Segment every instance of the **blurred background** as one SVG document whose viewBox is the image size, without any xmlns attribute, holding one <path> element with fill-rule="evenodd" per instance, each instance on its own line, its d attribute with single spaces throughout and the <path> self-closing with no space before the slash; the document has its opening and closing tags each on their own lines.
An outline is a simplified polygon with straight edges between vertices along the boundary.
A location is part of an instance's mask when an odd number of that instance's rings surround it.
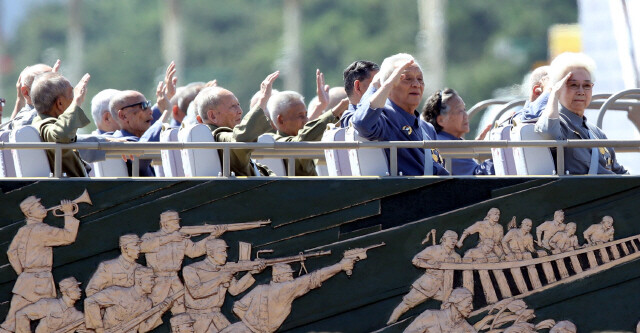
<svg viewBox="0 0 640 333">
<path fill-rule="evenodd" d="M 218 84 L 233 91 L 247 112 L 250 98 L 266 75 L 276 69 L 283 72 L 274 87 L 301 91 L 308 102 L 315 94 L 315 68 L 322 70 L 329 86 L 343 85 L 342 72 L 353 60 L 364 59 L 379 63 L 387 56 L 400 52 L 411 53 L 422 63 L 426 80 L 425 99 L 435 91 L 446 86 L 456 89 L 464 99 L 468 108 L 484 99 L 520 97 L 522 80 L 530 70 L 547 63 L 556 55 L 565 51 L 583 51 L 594 57 L 599 66 L 595 93 L 603 92 L 612 93 L 625 88 L 638 87 L 638 52 L 631 47 L 638 44 L 640 20 L 632 17 L 640 15 L 640 0 L 404 0 L 245 0 L 223 1 L 201 0 L 0 0 L 0 95 L 7 100 L 3 116 L 9 117 L 15 101 L 15 83 L 21 70 L 28 65 L 39 63 L 53 65 L 57 58 L 62 60 L 62 73 L 75 84 L 85 71 L 91 74 L 87 101 L 98 91 L 108 88 L 140 90 L 150 100 L 155 101 L 155 88 L 170 61 L 176 60 L 180 86 L 195 81 L 218 80 Z M 636 128 L 628 127 L 629 136 L 638 137 Z M 474 117 L 472 125 L 477 125 L 481 117 Z M 474 137 L 474 126 L 468 137 Z"/>
</svg>

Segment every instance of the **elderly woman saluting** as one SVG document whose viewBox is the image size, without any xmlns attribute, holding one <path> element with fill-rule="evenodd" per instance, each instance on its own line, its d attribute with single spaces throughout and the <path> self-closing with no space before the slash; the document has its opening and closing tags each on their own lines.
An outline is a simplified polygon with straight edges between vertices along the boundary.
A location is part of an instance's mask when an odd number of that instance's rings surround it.
<svg viewBox="0 0 640 333">
<path fill-rule="evenodd" d="M 582 53 L 562 53 L 553 60 L 550 67 L 550 85 L 551 89 L 547 106 L 535 126 L 536 131 L 548 135 L 548 139 L 562 140 L 573 139 L 608 139 L 601 129 L 587 121 L 584 112 L 591 101 L 594 82 L 593 75 L 595 64 L 591 58 Z M 624 174 L 628 171 L 617 163 L 614 148 L 595 147 L 593 148 L 565 148 L 565 170 L 570 174 Z"/>
<path fill-rule="evenodd" d="M 401 53 L 387 58 L 383 61 L 378 74 L 373 78 L 372 82 L 353 115 L 352 124 L 361 136 L 369 140 L 388 141 L 411 141 L 436 140 L 435 131 L 430 124 L 424 124 L 416 109 L 420 104 L 424 89 L 423 73 L 420 67 L 411 55 Z M 425 164 L 425 149 L 419 148 L 404 148 L 398 150 L 398 171 L 405 175 L 417 175 L 430 174 L 447 175 L 448 173 L 440 164 L 435 163 L 431 157 L 431 152 L 427 155 Z M 389 149 L 385 149 L 388 164 L 389 162 Z M 422 129 L 426 125 L 427 131 Z"/>
<path fill-rule="evenodd" d="M 463 135 L 470 131 L 468 115 L 466 111 L 465 103 L 458 93 L 454 90 L 446 87 L 444 90 L 436 92 L 429 98 L 425 104 L 422 114 L 423 119 L 434 127 L 437 133 L 437 140 L 462 140 Z M 451 159 L 451 170 L 453 175 L 491 175 L 495 174 L 492 160 L 487 160 L 480 164 L 470 158 L 464 159 Z M 492 128 L 490 123 L 475 140 L 483 140 L 487 133 Z"/>
</svg>

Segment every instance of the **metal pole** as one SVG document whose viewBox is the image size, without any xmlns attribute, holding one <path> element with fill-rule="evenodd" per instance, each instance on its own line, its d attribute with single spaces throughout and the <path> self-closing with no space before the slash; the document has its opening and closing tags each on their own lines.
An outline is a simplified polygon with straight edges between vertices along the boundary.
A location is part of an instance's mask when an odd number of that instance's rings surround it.
<svg viewBox="0 0 640 333">
<path fill-rule="evenodd" d="M 165 4 L 165 14 L 164 19 L 161 25 L 162 27 L 163 38 L 162 49 L 164 60 L 168 65 L 171 61 L 175 62 L 177 70 L 184 72 L 184 51 L 182 33 L 181 13 L 180 8 L 180 2 L 176 0 L 164 0 Z"/>
<path fill-rule="evenodd" d="M 230 175 L 230 149 L 229 147 L 225 147 L 224 149 L 223 147 L 223 177 L 229 177 Z"/>
<path fill-rule="evenodd" d="M 66 68 L 66 76 L 74 85 L 83 76 L 84 58 L 84 38 L 82 26 L 82 21 L 81 8 L 82 0 L 69 0 L 69 24 L 67 34 L 67 57 L 68 61 L 63 62 Z"/>
<path fill-rule="evenodd" d="M 295 159 L 293 158 L 288 158 L 287 172 L 287 176 L 295 176 Z"/>
<path fill-rule="evenodd" d="M 56 146 L 54 156 L 54 177 L 59 179 L 62 175 L 62 149 L 60 146 Z"/>
<path fill-rule="evenodd" d="M 557 164 L 556 168 L 558 176 L 563 176 L 565 175 L 564 164 L 565 164 L 564 159 L 564 148 L 559 145 L 556 147 L 557 151 L 557 155 L 556 153 L 557 159 Z"/>
<path fill-rule="evenodd" d="M 299 0 L 284 0 L 283 16 L 284 28 L 283 36 L 284 42 L 284 56 L 282 60 L 283 72 L 283 80 L 285 90 L 303 91 L 300 37 L 301 23 L 301 19 L 302 15 Z"/>
<path fill-rule="evenodd" d="M 391 147 L 390 150 L 390 175 L 392 176 L 396 176 L 398 175 L 397 156 L 397 147 Z"/>
<path fill-rule="evenodd" d="M 429 91 L 440 89 L 444 86 L 446 67 L 446 57 L 445 50 L 446 22 L 445 18 L 446 12 L 446 0 L 418 0 L 419 25 L 420 29 L 416 37 L 418 53 L 418 59 L 422 63 L 423 73 L 425 80 L 426 90 Z"/>
</svg>

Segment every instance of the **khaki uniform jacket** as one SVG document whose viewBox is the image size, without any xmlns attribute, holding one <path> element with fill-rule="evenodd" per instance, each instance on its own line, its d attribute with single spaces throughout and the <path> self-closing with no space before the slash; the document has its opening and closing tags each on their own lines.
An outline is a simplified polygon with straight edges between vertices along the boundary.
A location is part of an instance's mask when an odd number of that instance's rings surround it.
<svg viewBox="0 0 640 333">
<path fill-rule="evenodd" d="M 206 125 L 211 129 L 215 142 L 256 142 L 259 136 L 271 130 L 271 125 L 263 110 L 257 105 L 245 115 L 240 123 L 232 129 L 227 127 L 220 127 L 210 124 Z M 252 149 L 231 149 L 230 164 L 230 169 L 237 176 L 256 176 L 251 160 Z M 218 151 L 221 163 L 223 159 L 223 153 L 220 148 Z"/>
<path fill-rule="evenodd" d="M 304 127 L 300 130 L 296 136 L 289 136 L 279 131 L 274 135 L 275 142 L 295 142 L 316 141 L 320 141 L 328 124 L 338 121 L 331 111 L 327 111 L 315 120 L 306 123 Z M 315 168 L 315 162 L 311 159 L 295 159 L 295 176 L 317 176 Z M 285 158 L 285 167 L 288 161 Z"/>
<path fill-rule="evenodd" d="M 38 333 L 46 333 L 53 332 L 77 321 L 84 318 L 83 312 L 78 311 L 74 306 L 69 307 L 60 299 L 49 298 L 47 299 L 42 299 L 35 303 L 27 306 L 18 311 L 16 315 L 16 333 L 22 333 L 31 332 L 30 325 L 30 321 L 40 320 L 35 332 Z"/>
<path fill-rule="evenodd" d="M 148 295 L 136 292 L 135 287 L 126 288 L 122 287 L 114 286 L 99 292 L 85 299 L 85 323 L 87 328 L 102 328 L 107 329 L 126 324 L 141 315 L 148 310 L 152 309 L 153 305 Z M 146 319 L 130 332 L 147 332 L 160 325 L 162 322 L 158 313 Z M 101 316 L 101 309 L 105 309 L 103 318 Z"/>
<path fill-rule="evenodd" d="M 82 109 L 73 103 L 67 110 L 57 118 L 47 115 L 39 113 L 34 120 L 33 125 L 38 131 L 43 142 L 70 143 L 76 142 L 76 130 L 89 124 L 90 120 L 87 118 Z M 66 149 L 62 151 L 62 172 L 71 177 L 86 177 L 87 175 L 85 164 L 80 158 L 78 153 L 72 150 Z M 51 171 L 54 172 L 55 150 L 46 150 L 47 155 Z"/>
<path fill-rule="evenodd" d="M 121 254 L 118 258 L 100 263 L 96 271 L 91 278 L 86 287 L 86 295 L 90 296 L 100 291 L 112 286 L 131 287 L 133 286 L 135 281 L 134 276 L 135 269 L 143 266 L 135 262 L 132 263 L 127 261 Z"/>
</svg>

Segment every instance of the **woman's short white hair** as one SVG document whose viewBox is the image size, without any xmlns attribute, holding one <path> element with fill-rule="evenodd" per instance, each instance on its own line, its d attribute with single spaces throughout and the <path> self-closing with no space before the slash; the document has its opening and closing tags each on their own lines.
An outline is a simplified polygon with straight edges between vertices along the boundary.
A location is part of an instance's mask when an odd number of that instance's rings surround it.
<svg viewBox="0 0 640 333">
<path fill-rule="evenodd" d="M 595 75 L 596 65 L 594 59 L 583 53 L 578 53 L 566 52 L 559 55 L 551 62 L 549 70 L 549 84 L 552 85 L 558 82 L 569 72 L 574 68 L 581 68 L 586 70 L 590 74 L 592 82 L 595 82 Z"/>
<path fill-rule="evenodd" d="M 393 55 L 384 59 L 380 67 L 379 76 L 382 82 L 386 81 L 386 79 L 390 77 L 393 72 L 400 64 L 413 59 L 414 62 L 420 69 L 422 72 L 422 69 L 420 65 L 417 61 L 412 55 L 405 53 L 399 53 L 394 55 Z"/>
<path fill-rule="evenodd" d="M 277 118 L 277 116 L 282 114 L 293 104 L 297 102 L 304 103 L 304 97 L 300 93 L 293 91 L 283 91 L 272 95 L 268 101 L 267 107 L 271 120 L 275 122 Z"/>
</svg>

